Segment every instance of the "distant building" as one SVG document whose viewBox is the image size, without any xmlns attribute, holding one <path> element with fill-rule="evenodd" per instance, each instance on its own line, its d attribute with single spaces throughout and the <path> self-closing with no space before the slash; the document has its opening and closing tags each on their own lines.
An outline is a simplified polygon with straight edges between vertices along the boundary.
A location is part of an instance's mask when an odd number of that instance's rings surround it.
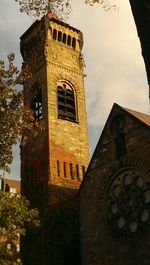
<svg viewBox="0 0 150 265">
<path fill-rule="evenodd" d="M 9 179 L 5 178 L 2 178 L 1 181 L 1 189 L 4 191 L 9 192 L 15 194 L 20 194 L 20 181 L 18 180 Z"/>
</svg>

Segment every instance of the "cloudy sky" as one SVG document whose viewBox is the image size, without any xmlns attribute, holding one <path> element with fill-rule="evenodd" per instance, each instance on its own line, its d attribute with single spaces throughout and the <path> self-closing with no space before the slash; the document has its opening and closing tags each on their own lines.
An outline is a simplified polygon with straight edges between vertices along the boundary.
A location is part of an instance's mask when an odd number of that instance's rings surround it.
<svg viewBox="0 0 150 265">
<path fill-rule="evenodd" d="M 89 138 L 91 153 L 92 154 L 101 132 L 107 117 L 114 102 L 120 105 L 135 109 L 143 112 L 148 113 L 149 109 L 148 96 L 148 86 L 146 77 L 145 68 L 141 54 L 140 45 L 128 0 L 114 0 L 117 4 L 119 8 L 119 12 L 105 12 L 99 4 L 91 7 L 84 4 L 84 0 L 72 0 L 73 10 L 69 18 L 68 23 L 82 31 L 84 35 L 84 47 L 83 51 L 86 65 L 85 72 L 86 76 L 85 81 L 85 90 L 86 94 L 87 110 L 89 133 Z M 4 59 L 9 52 L 13 51 L 16 55 L 16 64 L 20 67 L 22 59 L 19 50 L 19 38 L 23 33 L 34 21 L 26 15 L 19 12 L 18 7 L 14 0 L 0 0 L 1 5 L 0 12 L 0 57 Z M 19 167 L 19 152 L 16 146 L 14 153 L 15 158 L 9 178 L 19 178 L 20 174 Z"/>
</svg>

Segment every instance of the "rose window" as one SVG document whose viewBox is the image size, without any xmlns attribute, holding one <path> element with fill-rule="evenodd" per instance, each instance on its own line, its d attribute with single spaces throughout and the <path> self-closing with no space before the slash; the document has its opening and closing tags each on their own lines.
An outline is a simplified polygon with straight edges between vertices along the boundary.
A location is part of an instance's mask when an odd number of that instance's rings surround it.
<svg viewBox="0 0 150 265">
<path fill-rule="evenodd" d="M 119 174 L 113 179 L 108 187 L 106 198 L 106 219 L 113 229 L 113 231 L 121 233 L 122 235 L 126 235 L 133 234 L 137 232 L 149 222 L 150 218 L 150 188 L 149 184 L 140 173 L 136 170 L 131 170 L 131 169 L 123 172 Z"/>
</svg>

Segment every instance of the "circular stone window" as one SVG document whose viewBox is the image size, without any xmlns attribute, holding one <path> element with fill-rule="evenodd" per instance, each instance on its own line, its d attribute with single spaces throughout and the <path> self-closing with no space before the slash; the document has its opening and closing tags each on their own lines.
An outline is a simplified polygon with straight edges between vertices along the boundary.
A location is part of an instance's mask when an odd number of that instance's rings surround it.
<svg viewBox="0 0 150 265">
<path fill-rule="evenodd" d="M 149 184 L 144 177 L 138 170 L 131 169 L 127 169 L 115 175 L 108 184 L 105 194 L 105 214 L 106 220 L 109 225 L 114 232 L 119 235 L 133 235 L 137 232 L 144 228 L 150 220 L 150 188 Z"/>
</svg>

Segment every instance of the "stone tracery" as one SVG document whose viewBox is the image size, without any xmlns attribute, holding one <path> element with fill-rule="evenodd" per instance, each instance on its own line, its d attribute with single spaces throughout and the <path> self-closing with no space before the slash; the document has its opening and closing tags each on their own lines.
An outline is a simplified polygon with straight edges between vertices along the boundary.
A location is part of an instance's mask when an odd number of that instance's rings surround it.
<svg viewBox="0 0 150 265">
<path fill-rule="evenodd" d="M 145 227 L 150 220 L 150 188 L 149 184 L 144 176 L 137 170 L 132 169 L 128 169 L 115 176 L 109 185 L 108 192 L 106 196 L 106 217 L 107 221 L 115 233 L 120 234 L 126 236 L 131 235 L 139 231 L 140 229 Z"/>
</svg>

